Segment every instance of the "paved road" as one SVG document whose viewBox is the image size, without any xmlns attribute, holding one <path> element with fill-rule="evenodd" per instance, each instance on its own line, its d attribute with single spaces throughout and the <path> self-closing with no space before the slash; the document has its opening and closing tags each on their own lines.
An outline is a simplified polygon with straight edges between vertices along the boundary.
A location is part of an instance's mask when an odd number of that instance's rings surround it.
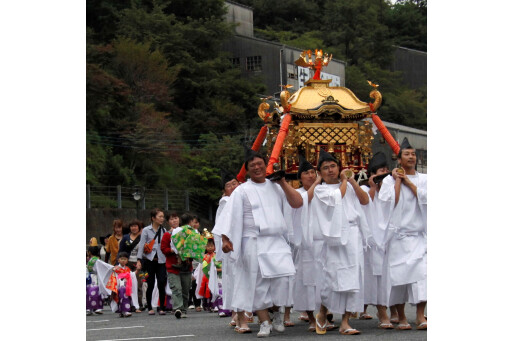
<svg viewBox="0 0 512 341">
<path fill-rule="evenodd" d="M 253 333 L 240 335 L 234 332 L 232 327 L 227 326 L 231 318 L 219 318 L 216 313 L 198 312 L 189 312 L 186 319 L 177 320 L 173 315 L 159 316 L 149 316 L 146 311 L 128 318 L 121 318 L 109 310 L 105 310 L 104 315 L 86 316 L 87 336 L 87 341 L 126 340 L 172 340 L 176 339 L 191 340 L 255 340 L 259 328 L 258 324 L 250 324 Z M 361 331 L 361 335 L 353 336 L 340 335 L 337 331 L 331 331 L 322 336 L 307 331 L 307 323 L 297 320 L 299 315 L 296 311 L 292 313 L 292 321 L 297 325 L 286 329 L 285 333 L 271 333 L 271 339 L 294 340 L 298 339 L 305 340 L 334 339 L 348 339 L 353 338 L 358 341 L 369 340 L 427 340 L 427 332 L 415 330 L 415 308 L 406 304 L 406 314 L 413 329 L 408 331 L 382 330 L 376 327 L 377 319 L 363 321 L 355 319 L 351 320 L 351 326 Z M 375 307 L 369 306 L 368 312 L 375 317 L 376 311 Z M 335 322 L 339 327 L 340 315 L 335 314 Z"/>
</svg>

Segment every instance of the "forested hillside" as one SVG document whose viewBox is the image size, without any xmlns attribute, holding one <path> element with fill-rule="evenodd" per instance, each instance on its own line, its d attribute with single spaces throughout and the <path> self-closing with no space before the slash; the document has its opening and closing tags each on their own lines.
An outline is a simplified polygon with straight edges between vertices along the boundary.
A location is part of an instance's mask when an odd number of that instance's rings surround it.
<svg viewBox="0 0 512 341">
<path fill-rule="evenodd" d="M 251 143 L 262 125 L 256 114 L 259 99 L 257 95 L 266 93 L 264 86 L 258 82 L 241 79 L 239 70 L 232 67 L 227 54 L 220 49 L 222 43 L 232 35 L 233 30 L 223 18 L 225 11 L 223 0 L 145 0 L 117 1 L 87 0 L 87 64 L 86 69 L 87 111 L 87 183 L 94 186 L 105 185 L 164 187 L 175 189 L 190 189 L 195 194 L 214 199 L 218 198 L 219 171 L 220 167 L 236 172 L 242 163 L 243 143 Z M 382 119 L 426 129 L 426 89 L 412 90 L 401 85 L 400 76 L 387 70 L 392 57 L 392 44 L 426 51 L 426 1 L 403 1 L 391 6 L 387 1 L 371 0 L 292 0 L 288 1 L 238 0 L 254 9 L 255 34 L 259 37 L 306 49 L 320 48 L 347 62 L 347 85 L 364 101 L 369 91 L 366 78 L 380 84 L 385 100 L 380 112 Z"/>
</svg>

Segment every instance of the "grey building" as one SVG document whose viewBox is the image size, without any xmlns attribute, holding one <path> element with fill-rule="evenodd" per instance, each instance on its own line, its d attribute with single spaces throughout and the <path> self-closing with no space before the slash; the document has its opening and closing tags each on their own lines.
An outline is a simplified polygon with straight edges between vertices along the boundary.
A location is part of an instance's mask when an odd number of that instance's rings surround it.
<svg viewBox="0 0 512 341">
<path fill-rule="evenodd" d="M 249 37 L 253 37 L 253 11 L 252 7 L 230 1 L 225 1 L 227 8 L 226 20 L 231 23 L 236 23 L 235 31 L 237 35 Z"/>
<path fill-rule="evenodd" d="M 299 57 L 303 50 L 277 43 L 255 38 L 253 33 L 252 8 L 226 0 L 228 11 L 226 18 L 229 22 L 237 24 L 234 37 L 224 44 L 223 49 L 233 54 L 231 60 L 234 65 L 240 68 L 244 77 L 260 77 L 266 87 L 266 95 L 278 95 L 281 90 L 280 85 L 294 85 L 290 92 L 297 91 L 307 80 L 313 76 L 313 70 L 299 67 L 294 63 Z M 332 79 L 331 86 L 345 86 L 345 62 L 337 59 L 332 59 L 329 64 L 322 69 L 321 79 Z"/>
<path fill-rule="evenodd" d="M 427 54 L 426 52 L 395 46 L 394 61 L 391 67 L 391 71 L 398 71 L 402 72 L 402 76 L 403 82 L 411 88 L 417 89 L 427 85 Z"/>
</svg>

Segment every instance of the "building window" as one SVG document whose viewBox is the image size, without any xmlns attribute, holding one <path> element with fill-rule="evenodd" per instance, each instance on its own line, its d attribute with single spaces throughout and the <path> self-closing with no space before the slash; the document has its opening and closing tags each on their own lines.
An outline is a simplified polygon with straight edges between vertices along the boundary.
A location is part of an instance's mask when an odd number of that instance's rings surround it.
<svg viewBox="0 0 512 341">
<path fill-rule="evenodd" d="M 289 64 L 287 64 L 287 71 L 288 79 L 290 79 L 294 80 L 298 79 L 297 74 L 297 66 Z"/>
<path fill-rule="evenodd" d="M 249 71 L 261 71 L 262 69 L 262 60 L 261 56 L 250 56 L 252 57 L 247 57 L 246 62 L 246 70 Z"/>
<path fill-rule="evenodd" d="M 240 66 L 240 58 L 236 57 L 238 58 L 229 58 L 229 59 L 232 64 L 233 68 L 239 68 Z"/>
</svg>

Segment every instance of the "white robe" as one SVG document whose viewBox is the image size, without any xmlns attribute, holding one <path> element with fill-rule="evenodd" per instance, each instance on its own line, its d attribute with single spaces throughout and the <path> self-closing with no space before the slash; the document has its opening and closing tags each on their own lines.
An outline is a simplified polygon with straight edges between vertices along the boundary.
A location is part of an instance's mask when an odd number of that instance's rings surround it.
<svg viewBox="0 0 512 341">
<path fill-rule="evenodd" d="M 217 235 L 225 234 L 233 244 L 233 251 L 228 255 L 224 255 L 224 259 L 229 258 L 233 266 L 233 286 L 232 301 L 224 308 L 239 311 L 252 311 L 264 309 L 275 305 L 280 306 L 288 304 L 290 279 L 295 273 L 290 247 L 285 240 L 288 232 L 283 212 L 286 197 L 280 186 L 267 180 L 262 185 L 249 180 L 234 190 L 225 208 L 226 213 L 222 218 L 223 230 L 221 234 L 216 230 Z"/>
<path fill-rule="evenodd" d="M 231 305 L 233 288 L 233 282 L 234 280 L 232 271 L 233 265 L 232 266 L 233 261 L 229 258 L 227 254 L 222 251 L 222 240 L 221 235 L 226 234 L 227 228 L 227 223 L 225 220 L 226 211 L 224 209 L 231 198 L 229 196 L 225 196 L 220 199 L 215 221 L 215 225 L 212 231 L 214 238 L 216 249 L 216 256 L 217 260 L 222 262 L 222 295 L 223 309 L 231 309 Z"/>
<path fill-rule="evenodd" d="M 323 286 L 321 292 L 321 303 L 333 312 L 343 314 L 347 312 L 362 312 L 364 308 L 364 289 L 363 285 L 364 271 L 363 240 L 365 244 L 371 235 L 365 216 L 355 192 L 351 185 L 347 184 L 346 195 L 342 198 L 339 184 L 322 184 L 315 187 L 315 194 L 310 206 L 310 215 L 309 228 L 321 231 L 324 241 L 320 257 L 323 264 Z"/>
<path fill-rule="evenodd" d="M 365 295 L 364 300 L 365 304 L 380 305 L 387 305 L 390 290 L 390 286 L 384 281 L 382 276 L 383 272 L 383 262 L 385 253 L 384 249 L 385 237 L 385 232 L 389 221 L 390 211 L 390 203 L 383 201 L 378 198 L 378 192 L 377 190 L 373 200 L 369 195 L 370 203 L 368 208 L 366 217 L 373 237 L 377 245 L 369 249 L 365 250 L 364 254 L 365 260 L 365 272 L 364 281 Z M 369 194 L 370 187 L 362 186 L 362 189 Z"/>
<path fill-rule="evenodd" d="M 219 205 L 216 214 L 215 221 L 215 225 L 211 233 L 214 234 L 214 238 L 216 255 L 218 261 L 222 261 L 224 258 L 222 250 L 222 240 L 221 236 L 225 227 L 221 222 L 222 218 L 222 213 L 230 197 L 228 196 L 223 196 L 219 201 Z"/>
<path fill-rule="evenodd" d="M 107 284 L 113 271 L 114 266 L 108 263 L 104 262 L 100 260 L 96 260 L 93 270 L 97 275 L 97 279 L 100 292 L 103 298 L 107 297 L 111 294 L 111 290 L 105 287 Z"/>
<path fill-rule="evenodd" d="M 406 185 L 401 184 L 399 201 L 395 207 L 395 181 L 390 175 L 384 179 L 379 194 L 379 199 L 390 203 L 390 219 L 386 231 L 386 253 L 384 261 L 385 280 L 389 281 L 391 289 L 388 305 L 407 303 L 416 304 L 426 300 L 427 292 L 426 280 L 427 276 L 427 174 L 417 173 L 408 177 L 417 188 L 417 198 Z"/>
<path fill-rule="evenodd" d="M 309 220 L 309 200 L 307 191 L 303 188 L 296 190 L 300 193 L 303 200 L 303 206 L 297 209 L 292 209 L 289 205 L 285 211 L 285 216 L 287 223 L 291 225 L 293 233 L 290 234 L 290 239 L 294 246 L 296 251 L 294 261 L 296 272 L 293 289 L 293 295 L 294 309 L 298 311 L 313 311 L 319 309 L 320 305 L 320 292 L 322 285 L 321 281 L 323 268 L 320 258 L 323 242 L 323 237 L 320 231 L 308 228 Z"/>
<path fill-rule="evenodd" d="M 305 295 L 301 290 L 297 291 L 296 282 L 296 276 L 301 276 L 298 271 L 302 271 L 302 267 L 299 264 L 299 259 L 301 256 L 300 248 L 302 247 L 301 243 L 303 236 L 301 221 L 301 217 L 303 214 L 307 215 L 308 206 L 309 204 L 306 190 L 303 187 L 296 190 L 302 196 L 303 205 L 298 208 L 292 208 L 287 201 L 284 201 L 284 208 L 283 212 L 287 227 L 287 241 L 291 248 L 294 266 L 296 271 L 296 275 L 288 277 L 290 278 L 288 297 L 287 301 L 285 305 L 287 307 L 293 306 L 297 311 L 297 298 L 299 301 L 299 307 L 303 306 L 300 303 L 302 299 L 307 299 L 307 297 L 303 297 L 303 293 Z"/>
</svg>

